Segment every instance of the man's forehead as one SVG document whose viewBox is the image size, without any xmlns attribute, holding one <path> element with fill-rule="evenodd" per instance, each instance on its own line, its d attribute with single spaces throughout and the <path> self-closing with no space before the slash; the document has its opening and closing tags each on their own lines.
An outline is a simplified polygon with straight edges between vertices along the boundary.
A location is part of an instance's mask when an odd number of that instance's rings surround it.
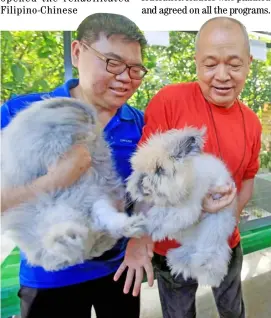
<svg viewBox="0 0 271 318">
<path fill-rule="evenodd" d="M 93 45 L 101 47 L 107 47 L 108 49 L 112 48 L 117 49 L 121 47 L 122 51 L 123 50 L 123 46 L 127 46 L 131 48 L 131 47 L 135 50 L 141 51 L 141 47 L 139 42 L 130 40 L 125 37 L 124 35 L 118 34 L 113 34 L 109 36 L 107 36 L 102 33 L 98 36 L 100 37 L 93 43 Z"/>
<path fill-rule="evenodd" d="M 121 60 L 132 63 L 138 64 L 142 64 L 141 48 L 139 42 L 129 41 L 121 35 L 115 34 L 109 37 L 102 35 L 97 41 L 92 44 L 92 46 L 103 54 L 110 58 Z"/>
<path fill-rule="evenodd" d="M 200 47 L 197 53 L 197 55 L 201 57 L 202 59 L 222 57 L 226 59 L 242 59 L 247 55 L 247 51 L 245 46 L 243 45 L 236 45 L 236 43 L 225 43 L 227 44 L 215 45 L 207 45 L 203 47 Z"/>
<path fill-rule="evenodd" d="M 209 35 L 203 36 L 200 38 L 197 44 L 197 53 L 201 55 L 207 56 L 216 55 L 221 55 L 230 57 L 232 56 L 241 57 L 247 54 L 247 48 L 245 44 L 245 40 L 241 33 L 241 37 L 232 34 L 220 32 L 214 33 L 209 33 Z"/>
<path fill-rule="evenodd" d="M 198 46 L 204 46 L 202 47 L 213 45 L 217 46 L 222 45 L 234 45 L 239 46 L 241 47 L 245 41 L 245 39 L 244 35 L 242 31 L 238 26 L 233 25 L 229 28 L 226 28 L 218 26 L 214 26 L 212 29 L 210 26 L 206 27 L 202 30 L 197 43 Z"/>
</svg>

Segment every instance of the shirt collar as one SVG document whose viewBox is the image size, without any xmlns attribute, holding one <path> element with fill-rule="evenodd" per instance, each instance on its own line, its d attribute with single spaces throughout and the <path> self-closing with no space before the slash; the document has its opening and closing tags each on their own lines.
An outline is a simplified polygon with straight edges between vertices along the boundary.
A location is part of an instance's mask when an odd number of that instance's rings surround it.
<svg viewBox="0 0 271 318">
<path fill-rule="evenodd" d="M 125 105 L 122 105 L 118 112 L 118 116 L 119 114 L 120 119 L 125 120 L 129 120 L 127 121 L 134 120 L 134 117 L 132 112 L 130 108 L 127 104 L 123 104 Z"/>
<path fill-rule="evenodd" d="M 71 97 L 70 93 L 70 89 L 76 87 L 78 85 L 79 81 L 78 79 L 71 79 L 67 81 L 62 85 L 56 88 L 51 94 L 51 96 L 56 97 L 60 97 L 58 96 L 65 97 Z"/>
</svg>

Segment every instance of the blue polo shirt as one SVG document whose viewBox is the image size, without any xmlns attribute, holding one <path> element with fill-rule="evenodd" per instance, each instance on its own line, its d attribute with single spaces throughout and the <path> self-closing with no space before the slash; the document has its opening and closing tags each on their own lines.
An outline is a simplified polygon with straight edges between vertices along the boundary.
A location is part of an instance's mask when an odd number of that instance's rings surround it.
<svg viewBox="0 0 271 318">
<path fill-rule="evenodd" d="M 111 274 L 117 270 L 123 259 L 126 246 L 128 240 L 123 238 L 117 242 L 113 249 L 107 252 L 99 258 L 55 272 L 47 272 L 41 267 L 32 267 L 28 265 L 23 252 L 21 252 L 20 275 L 20 281 L 21 285 L 35 288 L 53 288 L 66 286 L 100 278 Z M 131 168 L 129 159 L 135 150 L 137 144 L 141 137 L 143 125 L 143 113 L 140 111 L 124 103 L 104 129 L 104 136 L 111 148 L 114 162 L 117 170 L 123 181 L 131 174 Z M 20 111 L 27 107 L 33 102 L 41 100 L 44 96 L 55 97 L 70 97 L 70 89 L 78 85 L 78 79 L 71 79 L 63 85 L 48 93 L 38 93 L 18 96 L 10 100 L 1 106 L 1 129 L 7 126 L 14 116 Z"/>
</svg>

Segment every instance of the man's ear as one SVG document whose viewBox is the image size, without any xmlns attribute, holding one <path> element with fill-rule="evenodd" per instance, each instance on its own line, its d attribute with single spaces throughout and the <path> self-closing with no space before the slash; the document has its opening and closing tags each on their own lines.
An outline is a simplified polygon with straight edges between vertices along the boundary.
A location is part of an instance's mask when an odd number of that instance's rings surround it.
<svg viewBox="0 0 271 318">
<path fill-rule="evenodd" d="M 246 72 L 246 76 L 248 76 L 251 70 L 251 64 L 253 60 L 253 56 L 251 54 L 248 59 L 248 63 Z"/>
<path fill-rule="evenodd" d="M 198 71 L 199 71 L 198 67 L 197 54 L 195 54 L 194 57 L 194 61 L 196 69 L 196 73 L 198 76 Z"/>
<path fill-rule="evenodd" d="M 194 61 L 196 68 L 197 66 L 196 53 L 194 56 Z"/>
<path fill-rule="evenodd" d="M 72 65 L 77 68 L 78 67 L 78 63 L 80 52 L 80 42 L 77 40 L 76 40 L 71 43 L 71 55 Z"/>
<path fill-rule="evenodd" d="M 253 56 L 251 55 L 250 54 L 249 61 L 249 66 L 250 66 L 253 60 Z"/>
</svg>

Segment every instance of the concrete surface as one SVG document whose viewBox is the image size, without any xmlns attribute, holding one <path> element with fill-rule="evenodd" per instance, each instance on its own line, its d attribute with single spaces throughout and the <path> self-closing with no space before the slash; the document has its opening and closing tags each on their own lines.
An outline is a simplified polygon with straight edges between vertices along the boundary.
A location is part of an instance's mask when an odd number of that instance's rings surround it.
<svg viewBox="0 0 271 318">
<path fill-rule="evenodd" d="M 246 318 L 271 318 L 271 248 L 263 250 L 244 256 L 242 275 L 244 299 L 246 310 Z M 161 308 L 158 293 L 157 284 L 150 288 L 145 282 L 142 286 L 142 297 L 141 318 L 162 318 Z M 197 316 L 200 318 L 218 318 L 214 301 L 210 289 L 200 288 L 199 287 L 197 295 Z"/>
</svg>

